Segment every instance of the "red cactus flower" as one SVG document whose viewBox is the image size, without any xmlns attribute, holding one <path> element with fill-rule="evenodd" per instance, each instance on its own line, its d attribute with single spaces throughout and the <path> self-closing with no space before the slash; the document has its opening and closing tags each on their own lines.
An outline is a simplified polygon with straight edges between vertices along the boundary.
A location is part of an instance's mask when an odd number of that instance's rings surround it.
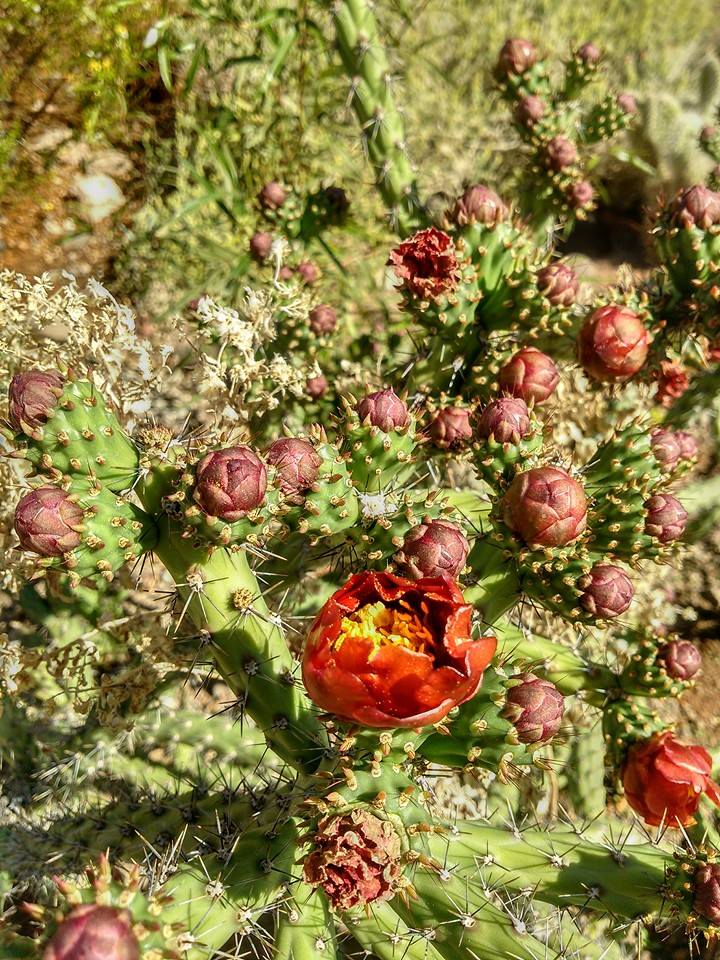
<svg viewBox="0 0 720 960">
<path fill-rule="evenodd" d="M 701 916 L 715 926 L 720 926 L 720 863 L 707 863 L 699 867 L 694 876 L 694 894 L 693 909 Z"/>
<path fill-rule="evenodd" d="M 333 307 L 327 304 L 321 304 L 314 307 L 309 314 L 309 320 L 310 326 L 313 332 L 318 335 L 328 334 L 334 332 L 337 326 L 337 314 Z"/>
<path fill-rule="evenodd" d="M 720 789 L 711 779 L 712 763 L 710 755 L 703 747 L 686 743 L 677 739 L 671 731 L 665 731 L 631 747 L 623 768 L 623 784 L 628 804 L 650 825 L 688 826 L 695 822 L 694 815 L 704 792 L 713 803 L 720 806 Z"/>
<path fill-rule="evenodd" d="M 322 459 L 313 445 L 305 439 L 298 438 L 282 437 L 273 442 L 269 448 L 266 457 L 267 462 L 276 467 L 279 477 L 279 483 L 281 490 L 287 495 L 292 497 L 309 489 L 315 482 Z"/>
<path fill-rule="evenodd" d="M 361 422 L 367 422 L 371 425 L 385 432 L 389 432 L 394 429 L 401 429 L 407 425 L 409 418 L 407 405 L 394 392 L 391 387 L 368 395 L 359 401 L 356 409 Z"/>
<path fill-rule="evenodd" d="M 287 198 L 287 192 L 279 182 L 271 181 L 264 185 L 258 195 L 259 202 L 262 208 L 266 210 L 275 210 L 283 206 Z"/>
<path fill-rule="evenodd" d="M 666 407 L 672 405 L 673 401 L 683 395 L 689 386 L 689 379 L 684 369 L 680 363 L 666 360 L 661 362 L 660 369 L 657 379 L 657 386 L 656 401 Z"/>
<path fill-rule="evenodd" d="M 358 807 L 343 815 L 324 817 L 318 822 L 314 838 L 314 848 L 303 864 L 304 881 L 312 886 L 321 887 L 336 910 L 341 912 L 357 906 L 390 899 L 394 895 L 401 872 L 400 865 L 401 845 L 399 836 L 390 822 L 364 809 Z"/>
<path fill-rule="evenodd" d="M 518 122 L 525 126 L 532 126 L 540 120 L 546 114 L 546 107 L 545 103 L 539 96 L 533 95 L 529 95 L 522 98 L 518 103 L 515 109 L 515 116 Z"/>
<path fill-rule="evenodd" d="M 264 464 L 249 447 L 241 445 L 210 452 L 201 460 L 196 469 L 196 480 L 193 495 L 196 502 L 207 515 L 220 518 L 230 523 L 236 522 L 263 503 L 267 484 L 267 472 Z"/>
<path fill-rule="evenodd" d="M 408 291 L 415 297 L 426 300 L 435 300 L 457 285 L 458 263 L 452 238 L 434 226 L 416 233 L 391 251 L 388 263 Z"/>
<path fill-rule="evenodd" d="M 672 205 L 672 215 L 674 220 L 685 228 L 697 227 L 702 230 L 707 230 L 720 223 L 720 193 L 710 189 L 700 184 L 691 187 L 683 191 L 677 196 Z"/>
<path fill-rule="evenodd" d="M 464 566 L 469 550 L 469 544 L 461 529 L 449 521 L 438 519 L 421 523 L 407 532 L 401 550 L 395 557 L 407 575 L 415 579 L 444 576 L 455 580 Z"/>
<path fill-rule="evenodd" d="M 516 474 L 502 500 L 502 515 L 507 526 L 521 537 L 528 545 L 554 547 L 563 546 L 575 540 L 586 529 L 587 503 L 582 485 L 563 470 L 552 467 L 538 467 Z"/>
<path fill-rule="evenodd" d="M 645 532 L 649 535 L 657 539 L 663 544 L 671 542 L 682 536 L 688 519 L 688 513 L 679 501 L 670 494 L 660 493 L 651 497 L 644 505 L 646 511 Z"/>
<path fill-rule="evenodd" d="M 507 38 L 500 52 L 497 67 L 499 75 L 520 75 L 530 70 L 535 64 L 537 60 L 537 49 L 531 41 L 520 38 Z"/>
<path fill-rule="evenodd" d="M 686 640 L 674 639 L 663 645 L 658 654 L 658 658 L 665 668 L 668 675 L 674 679 L 687 681 L 693 678 L 698 672 L 702 664 L 702 656 L 700 651 L 694 643 Z"/>
<path fill-rule="evenodd" d="M 477 222 L 489 226 L 493 226 L 507 218 L 509 213 L 507 206 L 493 190 L 481 184 L 477 184 L 470 187 L 458 198 L 450 215 L 450 219 L 459 226 L 464 226 Z"/>
<path fill-rule="evenodd" d="M 631 580 L 620 567 L 610 564 L 596 563 L 587 576 L 581 579 L 580 586 L 584 589 L 579 601 L 583 608 L 598 619 L 616 618 L 629 608 L 634 594 L 634 590 Z"/>
<path fill-rule="evenodd" d="M 503 716 L 514 724 L 519 741 L 528 744 L 544 742 L 555 736 L 560 728 L 564 711 L 564 698 L 555 685 L 549 681 L 528 673 L 512 678 L 513 682 L 509 687 L 503 712 Z"/>
<path fill-rule="evenodd" d="M 417 728 L 442 720 L 453 707 L 466 701 L 476 693 L 497 646 L 494 636 L 471 639 L 471 606 L 465 602 L 458 585 L 444 578 L 424 578 L 414 581 L 387 573 L 366 571 L 352 576 L 325 604 L 310 630 L 303 654 L 303 678 L 310 697 L 322 709 L 367 727 L 386 728 L 406 727 Z"/>
<path fill-rule="evenodd" d="M 640 370 L 646 361 L 650 342 L 650 336 L 641 319 L 627 307 L 609 304 L 594 311 L 583 324 L 578 341 L 580 362 L 588 375 L 601 382 L 627 380 Z"/>
<path fill-rule="evenodd" d="M 28 431 L 30 435 L 45 423 L 56 406 L 64 385 L 64 378 L 56 371 L 32 370 L 14 375 L 9 388 L 9 420 L 18 431 Z"/>
<path fill-rule="evenodd" d="M 514 354 L 511 358 L 501 369 L 498 376 L 499 386 L 503 391 L 528 403 L 533 402 L 542 403 L 553 394 L 559 381 L 559 372 L 554 362 L 548 355 L 533 347 L 524 347 Z"/>
<path fill-rule="evenodd" d="M 531 432 L 531 427 L 527 405 L 523 399 L 506 397 L 491 401 L 484 409 L 478 423 L 478 435 L 484 439 L 493 438 L 496 442 L 517 444 Z"/>
<path fill-rule="evenodd" d="M 562 136 L 555 136 L 547 144 L 545 148 L 545 160 L 550 169 L 558 172 L 575 163 L 578 158 L 577 148 L 573 142 Z"/>
<path fill-rule="evenodd" d="M 651 445 L 652 451 L 657 461 L 666 471 L 670 472 L 674 469 L 681 458 L 681 448 L 675 432 L 661 428 L 657 428 L 651 432 Z"/>
<path fill-rule="evenodd" d="M 271 234 L 267 232 L 259 231 L 252 235 L 249 243 L 249 247 L 251 255 L 257 262 L 264 262 L 269 258 L 273 242 L 273 238 Z"/>
<path fill-rule="evenodd" d="M 325 376 L 319 375 L 320 376 L 308 378 L 306 381 L 305 386 L 307 394 L 313 399 L 317 400 L 323 396 L 327 390 L 328 386 Z"/>
<path fill-rule="evenodd" d="M 574 303 L 577 296 L 579 284 L 576 272 L 565 262 L 557 260 L 550 263 L 537 272 L 537 285 L 539 290 L 549 301 L 553 306 L 570 306 Z"/>
<path fill-rule="evenodd" d="M 140 944 L 133 930 L 132 916 L 129 911 L 88 902 L 76 907 L 61 923 L 43 952 L 43 960 L 140 960 Z"/>
<path fill-rule="evenodd" d="M 441 449 L 455 449 L 463 446 L 472 438 L 473 432 L 470 420 L 470 410 L 460 407 L 447 407 L 438 411 L 428 428 L 428 433 L 434 445 Z"/>
<path fill-rule="evenodd" d="M 60 556 L 72 550 L 80 544 L 83 509 L 71 500 L 68 493 L 58 487 L 46 486 L 31 491 L 22 498 L 16 507 L 14 524 L 14 528 L 24 549 L 47 557 Z"/>
</svg>

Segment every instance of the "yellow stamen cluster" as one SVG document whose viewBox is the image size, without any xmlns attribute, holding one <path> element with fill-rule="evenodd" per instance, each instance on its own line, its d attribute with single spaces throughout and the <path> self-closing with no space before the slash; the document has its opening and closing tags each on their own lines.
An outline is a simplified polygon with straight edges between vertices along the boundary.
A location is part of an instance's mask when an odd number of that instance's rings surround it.
<svg viewBox="0 0 720 960">
<path fill-rule="evenodd" d="M 419 652 L 425 652 L 432 643 L 433 637 L 431 631 L 405 601 L 400 601 L 400 609 L 388 607 L 381 600 L 359 608 L 341 621 L 339 635 L 334 644 L 335 649 L 339 648 L 346 639 L 351 638 L 370 640 L 376 653 L 381 647 L 390 644 L 407 648 Z"/>
</svg>

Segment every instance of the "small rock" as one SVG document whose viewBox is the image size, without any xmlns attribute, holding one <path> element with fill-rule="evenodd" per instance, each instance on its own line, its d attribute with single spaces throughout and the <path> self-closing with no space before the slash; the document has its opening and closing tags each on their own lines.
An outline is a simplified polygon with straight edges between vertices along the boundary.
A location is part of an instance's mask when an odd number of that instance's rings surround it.
<svg viewBox="0 0 720 960">
<path fill-rule="evenodd" d="M 109 176 L 105 174 L 79 176 L 74 180 L 73 189 L 80 202 L 83 217 L 91 223 L 97 223 L 109 216 L 125 204 L 125 197 L 117 183 Z"/>
<path fill-rule="evenodd" d="M 73 133 L 72 129 L 66 126 L 50 127 L 25 142 L 25 146 L 29 151 L 39 153 L 55 150 L 62 144 L 72 137 Z"/>
<path fill-rule="evenodd" d="M 92 158 L 88 161 L 86 171 L 90 175 L 103 174 L 107 176 L 119 179 L 127 176 L 133 170 L 133 164 L 129 157 L 124 152 L 111 148 L 107 148 L 96 152 Z"/>
</svg>

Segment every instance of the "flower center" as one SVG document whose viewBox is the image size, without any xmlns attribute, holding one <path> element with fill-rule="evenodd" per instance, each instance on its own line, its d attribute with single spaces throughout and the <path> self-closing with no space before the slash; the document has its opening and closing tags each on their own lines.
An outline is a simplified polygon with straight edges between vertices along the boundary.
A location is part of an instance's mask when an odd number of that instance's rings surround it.
<svg viewBox="0 0 720 960">
<path fill-rule="evenodd" d="M 389 607 L 380 601 L 365 605 L 342 619 L 339 634 L 333 645 L 338 650 L 346 639 L 362 639 L 371 641 L 374 653 L 384 646 L 393 645 L 424 653 L 433 641 L 432 633 L 419 616 L 406 601 L 401 600 L 398 607 Z M 426 605 L 422 603 L 422 612 L 427 613 Z"/>
</svg>

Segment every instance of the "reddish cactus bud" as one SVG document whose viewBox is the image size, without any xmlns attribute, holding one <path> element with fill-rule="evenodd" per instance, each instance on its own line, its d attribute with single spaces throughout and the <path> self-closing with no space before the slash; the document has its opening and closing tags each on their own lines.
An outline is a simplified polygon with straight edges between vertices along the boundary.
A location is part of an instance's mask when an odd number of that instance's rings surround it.
<svg viewBox="0 0 720 960">
<path fill-rule="evenodd" d="M 515 109 L 515 116 L 517 121 L 521 124 L 530 127 L 542 119 L 546 112 L 546 107 L 545 103 L 539 96 L 533 95 L 528 95 L 520 100 Z"/>
<path fill-rule="evenodd" d="M 72 550 L 81 543 L 82 508 L 70 500 L 70 495 L 58 487 L 46 486 L 32 491 L 25 495 L 16 506 L 14 528 L 24 549 L 48 557 L 57 557 Z"/>
<path fill-rule="evenodd" d="M 342 912 L 352 908 L 390 899 L 394 894 L 400 873 L 401 841 L 391 823 L 359 807 L 342 816 L 327 816 L 318 822 L 314 839 L 315 847 L 306 859 L 303 868 L 304 880 L 309 885 L 322 888 L 335 910 Z"/>
<path fill-rule="evenodd" d="M 17 374 L 12 378 L 9 389 L 9 421 L 19 431 L 26 429 L 34 430 L 43 425 L 56 406 L 64 385 L 64 378 L 56 371 L 32 370 Z"/>
<path fill-rule="evenodd" d="M 43 960 L 140 960 L 140 944 L 133 931 L 132 917 L 129 911 L 88 902 L 76 907 L 61 923 L 43 952 Z"/>
<path fill-rule="evenodd" d="M 554 306 L 571 306 L 576 300 L 579 284 L 577 275 L 571 266 L 561 261 L 554 261 L 540 269 L 537 274 L 537 285 L 539 290 L 549 301 Z"/>
<path fill-rule="evenodd" d="M 580 180 L 572 183 L 567 190 L 567 197 L 568 203 L 573 209 L 578 210 L 588 209 L 593 203 L 595 196 L 595 192 L 591 184 L 585 180 Z"/>
<path fill-rule="evenodd" d="M 296 268 L 296 272 L 304 283 L 309 286 L 314 285 L 319 279 L 321 274 L 319 269 L 312 261 L 301 261 Z"/>
<path fill-rule="evenodd" d="M 675 199 L 672 210 L 673 218 L 679 222 L 681 226 L 688 228 L 695 226 L 703 230 L 707 230 L 716 225 L 720 224 L 720 194 L 700 184 L 685 190 Z"/>
<path fill-rule="evenodd" d="M 263 504 L 267 483 L 267 472 L 264 464 L 248 446 L 235 446 L 208 453 L 197 465 L 194 498 L 205 514 L 233 523 Z"/>
<path fill-rule="evenodd" d="M 458 264 L 454 244 L 449 235 L 434 226 L 416 233 L 409 239 L 392 250 L 388 262 L 405 287 L 413 296 L 423 299 L 434 300 L 455 287 L 457 282 Z"/>
<path fill-rule="evenodd" d="M 140 960 L 140 946 L 133 930 L 132 916 L 129 911 L 93 903 L 79 905 L 62 921 L 43 953 L 43 960 Z"/>
<path fill-rule="evenodd" d="M 520 742 L 528 744 L 542 743 L 553 738 L 560 729 L 564 711 L 564 698 L 555 685 L 549 681 L 529 673 L 512 678 L 518 682 L 508 688 L 503 716 L 514 724 Z"/>
<path fill-rule="evenodd" d="M 696 645 L 689 641 L 676 639 L 670 641 L 663 646 L 658 653 L 658 658 L 671 678 L 684 681 L 690 681 L 698 672 L 702 663 L 702 654 Z"/>
<path fill-rule="evenodd" d="M 683 395 L 689 386 L 689 379 L 684 369 L 680 363 L 666 360 L 661 362 L 657 380 L 656 401 L 667 408 L 672 405 L 673 401 Z"/>
<path fill-rule="evenodd" d="M 580 599 L 581 606 L 588 612 L 599 619 L 607 619 L 619 616 L 629 608 L 634 594 L 634 590 L 631 580 L 621 568 L 612 564 L 596 563 L 588 575 L 580 580 L 580 586 L 584 589 Z"/>
<path fill-rule="evenodd" d="M 477 184 L 470 187 L 457 199 L 450 215 L 450 219 L 459 226 L 465 226 L 476 222 L 489 226 L 493 226 L 507 219 L 509 212 L 507 206 L 493 190 L 481 184 Z"/>
<path fill-rule="evenodd" d="M 508 38 L 500 51 L 497 68 L 500 75 L 522 75 L 531 69 L 537 61 L 537 51 L 535 45 L 530 41 L 520 38 Z"/>
<path fill-rule="evenodd" d="M 552 467 L 539 467 L 517 474 L 510 485 L 502 500 L 502 515 L 507 526 L 521 537 L 528 545 L 554 547 L 564 546 L 577 538 L 586 529 L 587 503 L 582 485 L 563 470 Z"/>
<path fill-rule="evenodd" d="M 257 262 L 263 262 L 267 260 L 271 253 L 273 238 L 270 233 L 260 231 L 253 234 L 250 240 L 249 247 L 251 255 Z"/>
<path fill-rule="evenodd" d="M 650 342 L 650 336 L 641 319 L 627 307 L 609 304 L 596 310 L 586 319 L 580 332 L 578 343 L 580 361 L 586 373 L 592 378 L 602 382 L 627 380 L 639 371 L 646 361 Z"/>
<path fill-rule="evenodd" d="M 720 926 L 720 863 L 707 863 L 699 867 L 694 876 L 694 895 L 693 910 L 714 926 Z"/>
<path fill-rule="evenodd" d="M 559 381 L 559 372 L 553 360 L 547 355 L 533 347 L 525 347 L 515 353 L 499 372 L 498 380 L 501 390 L 528 403 L 532 401 L 541 403 L 549 398 L 555 390 Z"/>
<path fill-rule="evenodd" d="M 670 494 L 660 493 L 651 497 L 644 505 L 646 511 L 645 532 L 658 540 L 663 544 L 671 542 L 682 536 L 688 519 L 688 513 L 679 501 Z"/>
<path fill-rule="evenodd" d="M 438 411 L 428 428 L 428 433 L 434 445 L 441 449 L 456 449 L 465 445 L 467 441 L 472 439 L 473 432 L 470 420 L 470 410 L 460 407 L 447 407 Z"/>
<path fill-rule="evenodd" d="M 291 267 L 287 265 L 283 265 L 279 271 L 278 276 L 279 280 L 284 282 L 288 282 L 292 279 L 294 275 L 294 271 Z"/>
<path fill-rule="evenodd" d="M 283 437 L 273 442 L 267 451 L 266 460 L 278 470 L 280 489 L 287 495 L 293 496 L 310 488 L 316 479 L 322 459 L 312 444 L 305 439 Z"/>
<path fill-rule="evenodd" d="M 274 181 L 270 181 L 264 185 L 258 195 L 259 202 L 262 208 L 266 210 L 276 210 L 283 206 L 287 198 L 287 193 L 280 183 Z"/>
<path fill-rule="evenodd" d="M 698 445 L 697 441 L 693 435 L 686 431 L 675 431 L 674 437 L 679 446 L 681 460 L 692 461 L 696 459 L 698 454 Z"/>
<path fill-rule="evenodd" d="M 489 403 L 483 411 L 478 424 L 477 433 L 483 440 L 492 438 L 499 443 L 510 443 L 517 444 L 531 432 L 531 427 L 527 405 L 524 400 L 517 398 L 500 398 Z"/>
<path fill-rule="evenodd" d="M 637 102 L 634 96 L 629 93 L 625 92 L 617 95 L 617 104 L 620 109 L 625 115 L 630 116 L 636 115 L 638 111 Z"/>
<path fill-rule="evenodd" d="M 394 392 L 391 387 L 368 395 L 359 401 L 356 409 L 361 422 L 369 421 L 370 425 L 386 432 L 406 426 L 409 418 L 407 405 Z"/>
<path fill-rule="evenodd" d="M 654 455 L 660 464 L 666 471 L 670 472 L 675 468 L 681 457 L 681 447 L 675 432 L 661 428 L 657 428 L 651 432 L 651 447 Z"/>
<path fill-rule="evenodd" d="M 600 49 L 592 42 L 586 42 L 577 50 L 576 54 L 577 58 L 587 65 L 593 65 L 598 63 L 602 56 Z"/>
<path fill-rule="evenodd" d="M 577 148 L 574 143 L 562 136 L 556 136 L 549 141 L 545 148 L 545 159 L 548 166 L 553 170 L 557 172 L 561 171 L 576 162 L 578 158 Z"/>
<path fill-rule="evenodd" d="M 719 131 L 718 127 L 711 125 L 706 125 L 701 130 L 699 139 L 702 144 L 706 145 L 712 143 L 718 135 Z"/>
<path fill-rule="evenodd" d="M 444 576 L 454 580 L 458 577 L 464 566 L 469 550 L 469 544 L 462 531 L 453 523 L 439 519 L 422 523 L 410 530 L 405 536 L 402 549 L 397 555 L 396 559 L 403 568 L 403 573 L 413 579 Z"/>
<path fill-rule="evenodd" d="M 306 379 L 305 389 L 307 393 L 312 399 L 316 400 L 322 397 L 327 390 L 328 386 L 327 380 L 324 376 L 320 375 L 319 376 Z"/>
<path fill-rule="evenodd" d="M 337 324 L 337 314 L 333 307 L 327 304 L 321 304 L 314 307 L 309 314 L 309 320 L 310 326 L 313 332 L 318 335 L 330 334 L 335 331 Z"/>
</svg>

